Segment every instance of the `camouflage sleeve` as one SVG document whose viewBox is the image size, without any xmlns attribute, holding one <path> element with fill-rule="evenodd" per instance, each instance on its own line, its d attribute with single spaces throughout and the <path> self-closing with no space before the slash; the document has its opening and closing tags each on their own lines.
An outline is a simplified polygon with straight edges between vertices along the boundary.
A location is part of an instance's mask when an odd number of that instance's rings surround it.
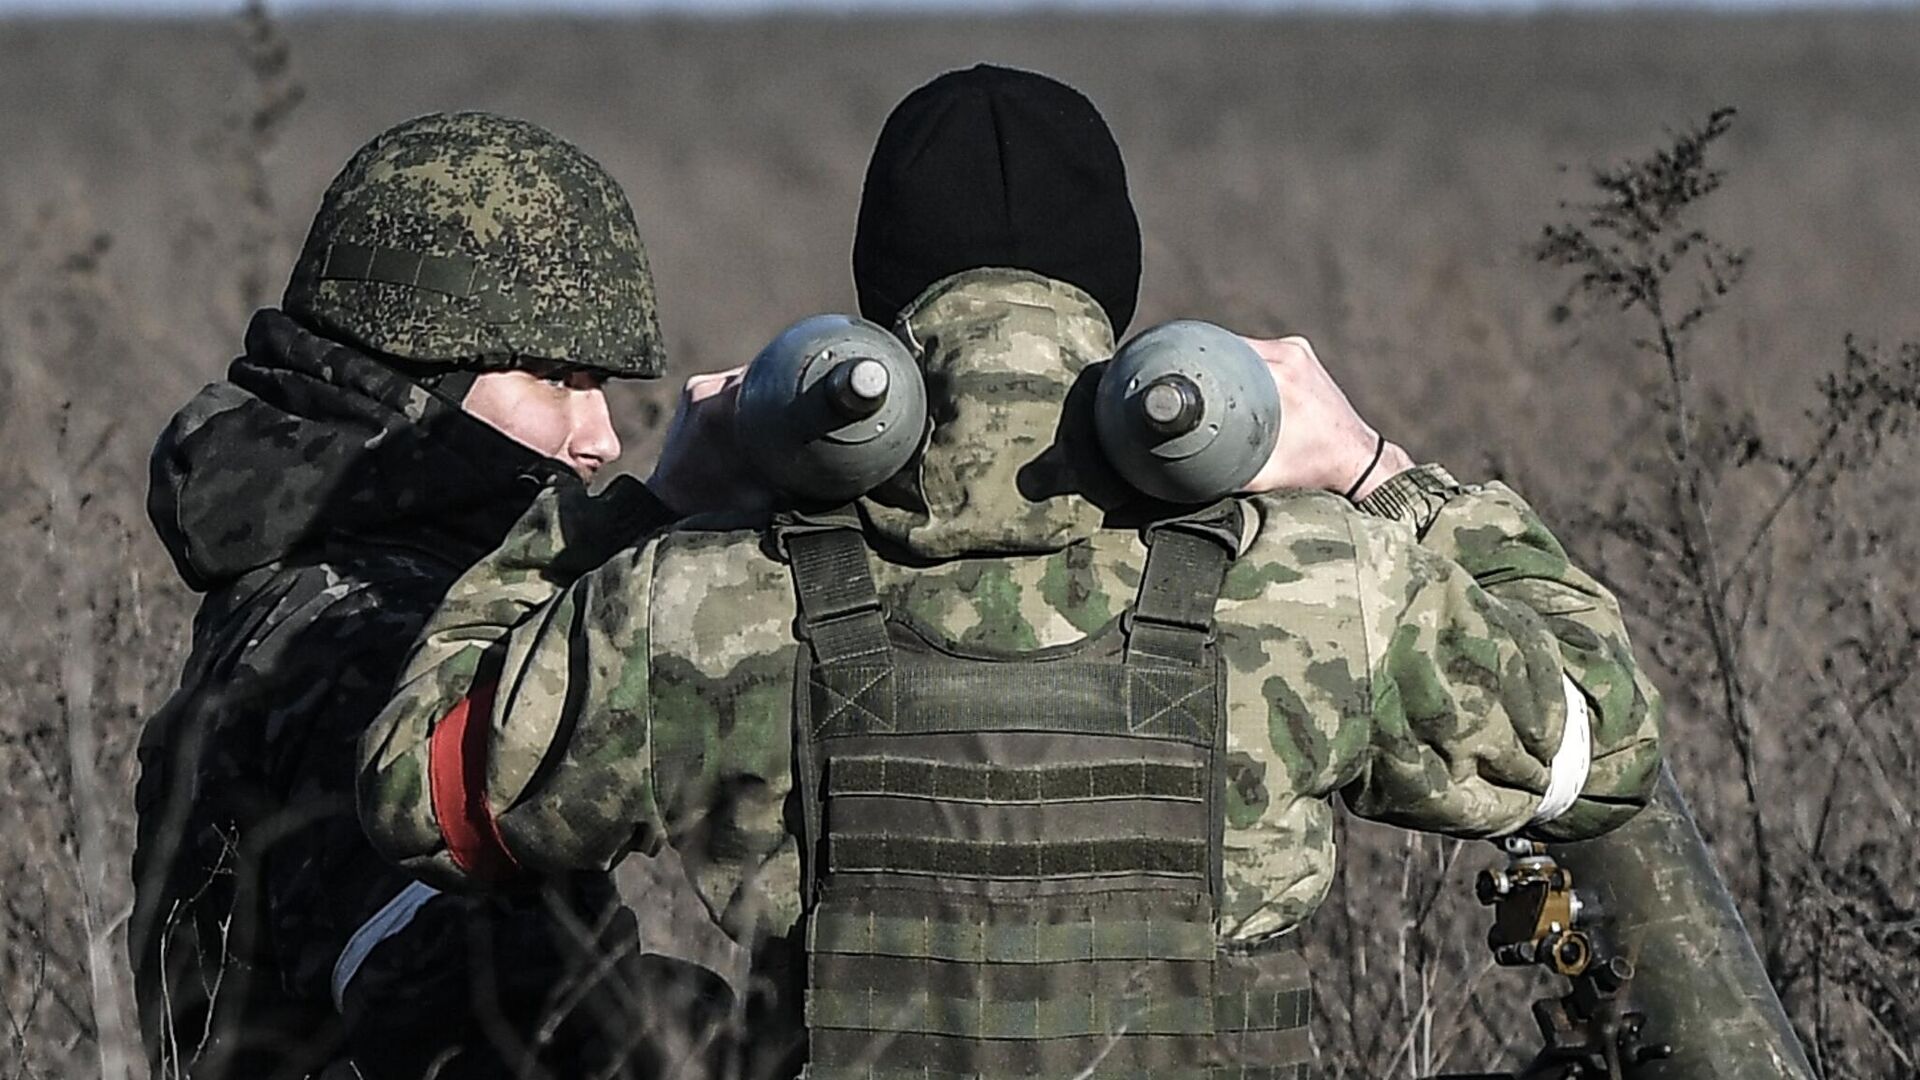
<svg viewBox="0 0 1920 1080">
<path fill-rule="evenodd" d="M 1571 563 L 1564 549 L 1517 493 L 1498 483 L 1465 487 L 1437 466 L 1423 466 L 1393 477 L 1363 503 L 1354 528 L 1372 680 L 1373 744 L 1364 769 L 1343 791 L 1356 813 L 1401 825 L 1470 836 L 1497 836 L 1523 829 L 1541 839 L 1572 840 L 1599 834 L 1626 821 L 1648 799 L 1658 766 L 1659 698 L 1636 664 L 1616 601 L 1595 579 Z"/>
<path fill-rule="evenodd" d="M 569 682 L 569 643 L 586 621 L 579 600 L 599 588 L 619 593 L 621 577 L 636 573 L 643 551 L 633 545 L 670 522 L 666 508 L 639 483 L 622 477 L 597 497 L 571 485 L 551 488 L 538 498 L 497 549 L 477 563 L 453 585 L 412 651 L 391 699 L 360 743 L 357 795 L 362 823 L 376 848 L 417 876 L 443 888 L 460 888 L 486 878 L 451 854 L 435 806 L 448 788 L 436 788 L 430 766 L 447 763 L 445 723 L 472 723 L 471 733 L 461 736 L 470 760 L 484 762 L 485 773 L 465 796 L 477 801 L 510 855 L 518 850 L 507 839 L 503 810 L 513 805 L 531 770 L 555 741 Z M 620 612 L 602 609 L 601 616 L 617 621 Z"/>
</svg>

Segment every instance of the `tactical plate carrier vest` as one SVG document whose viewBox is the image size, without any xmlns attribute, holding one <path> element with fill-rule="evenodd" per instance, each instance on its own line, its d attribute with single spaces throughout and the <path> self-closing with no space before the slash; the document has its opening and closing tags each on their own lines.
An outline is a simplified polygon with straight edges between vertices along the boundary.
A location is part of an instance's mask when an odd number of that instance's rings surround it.
<svg viewBox="0 0 1920 1080">
<path fill-rule="evenodd" d="M 1217 947 L 1224 798 L 1224 672 L 1212 638 L 1213 608 L 1240 537 L 1240 507 L 1230 504 L 1153 527 L 1138 598 L 1123 619 L 1079 643 L 1016 655 L 965 650 L 882 609 L 863 538 L 850 518 L 792 518 L 775 530 L 797 586 L 803 647 L 796 685 L 796 776 L 801 802 L 809 1076 L 816 1080 L 1057 1077 L 1297 1078 L 1305 1075 L 1309 994 L 1304 966 L 1292 946 L 1263 953 Z"/>
</svg>

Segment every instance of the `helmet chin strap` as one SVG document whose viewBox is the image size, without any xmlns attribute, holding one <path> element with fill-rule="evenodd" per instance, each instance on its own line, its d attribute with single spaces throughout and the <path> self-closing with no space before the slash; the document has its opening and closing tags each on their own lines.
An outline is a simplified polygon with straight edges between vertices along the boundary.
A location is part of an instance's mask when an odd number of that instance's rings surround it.
<svg viewBox="0 0 1920 1080">
<path fill-rule="evenodd" d="M 454 368 L 438 371 L 417 380 L 429 391 L 456 405 L 461 405 L 474 384 L 480 372 L 470 368 Z"/>
<path fill-rule="evenodd" d="M 480 368 L 411 361 L 401 358 L 371 353 L 384 364 L 446 403 L 457 408 L 463 407 L 464 400 L 481 372 Z"/>
</svg>

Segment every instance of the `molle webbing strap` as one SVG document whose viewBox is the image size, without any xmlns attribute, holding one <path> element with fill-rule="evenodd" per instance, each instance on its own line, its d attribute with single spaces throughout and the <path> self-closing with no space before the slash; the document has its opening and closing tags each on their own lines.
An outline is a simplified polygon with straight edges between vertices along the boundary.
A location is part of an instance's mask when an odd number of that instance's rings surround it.
<svg viewBox="0 0 1920 1080">
<path fill-rule="evenodd" d="M 1099 842 L 1141 837 L 1178 839 L 1207 833 L 1209 810 L 1204 800 L 1128 797 L 1025 802 L 950 801 L 891 795 L 830 795 L 836 837 L 944 837 L 984 844 L 1030 845 L 1046 843 Z"/>
<path fill-rule="evenodd" d="M 846 755 L 836 759 L 827 779 L 828 796 L 892 795 L 950 802 L 1002 804 L 1145 797 L 1195 801 L 1206 798 L 1207 769 L 1195 763 L 1136 761 L 1030 766 L 988 766 L 894 757 Z"/>
<path fill-rule="evenodd" d="M 1049 880 L 1142 873 L 1207 878 L 1211 865 L 1207 841 L 1152 838 L 1089 839 L 1031 843 L 1010 843 L 877 835 L 835 836 L 829 845 L 828 869 L 833 872 L 886 872 L 972 878 Z"/>
<path fill-rule="evenodd" d="M 465 299 L 487 290 L 488 283 L 474 259 L 456 255 L 447 256 L 431 255 L 398 249 L 336 242 L 329 244 L 316 273 L 317 279 L 365 282 L 398 285 L 437 293 L 458 299 Z"/>
<path fill-rule="evenodd" d="M 890 652 L 883 613 L 869 563 L 867 547 L 856 526 L 828 519 L 824 525 L 792 525 L 780 527 L 776 534 L 789 560 L 796 587 L 802 633 L 809 640 L 817 664 L 829 665 L 865 657 L 884 657 Z"/>
<path fill-rule="evenodd" d="M 926 961 L 916 958 L 819 954 L 812 963 L 817 989 L 810 1005 L 809 1021 L 819 1026 L 845 1029 L 968 1036 L 987 1039 L 1047 1039 L 1121 1032 L 1227 1036 L 1241 1045 L 1224 1048 L 1230 1058 L 1249 1041 L 1278 1041 L 1278 1032 L 1305 1032 L 1310 994 L 1304 986 L 1234 991 L 1215 987 L 1211 958 L 1185 960 L 1157 957 L 1151 965 L 1134 960 L 1045 963 Z M 1271 1064 L 1278 1055 L 1268 1049 L 1245 1055 Z"/>
<path fill-rule="evenodd" d="M 1296 951 L 1260 956 L 1225 954 L 1212 966 L 1212 942 L 1190 932 L 1179 941 L 1137 941 L 1127 950 L 1154 959 L 1032 960 L 1021 950 L 1001 950 L 1022 959 L 935 961 L 884 953 L 882 941 L 841 954 L 828 952 L 816 931 L 808 1021 L 815 1031 L 813 1067 L 840 1064 L 864 1043 L 867 1065 L 909 1063 L 935 1072 L 975 1076 L 1064 1075 L 1171 1075 L 1226 1080 L 1243 1077 L 1298 1077 L 1311 1056 L 1307 1027 L 1311 993 L 1305 961 Z"/>
<path fill-rule="evenodd" d="M 1148 532 L 1148 554 L 1137 597 L 1129 619 L 1127 655 L 1130 661 L 1139 658 L 1188 666 L 1200 666 L 1213 631 L 1214 609 L 1228 565 L 1237 553 L 1241 532 L 1241 510 L 1237 502 L 1227 501 L 1193 515 L 1157 524 Z"/>
<path fill-rule="evenodd" d="M 1036 1080 L 1074 1077 L 1089 1080 L 1305 1080 L 1307 1067 L 1301 1062 L 1278 1065 L 1226 1064 L 1210 1061 L 1190 1049 L 1201 1040 L 1131 1032 L 1041 1040 L 979 1040 L 918 1033 L 894 1033 L 825 1028 L 816 1031 L 806 1075 L 811 1080 Z"/>
<path fill-rule="evenodd" d="M 1307 1080 L 1306 1064 L 1277 1067 L 1135 1067 L 1129 1064 L 1110 1066 L 1111 1056 L 1090 1070 L 1073 1070 L 1070 1075 L 1095 1080 Z M 1035 1080 L 1035 1074 L 1026 1072 L 1007 1072 L 951 1071 L 928 1068 L 883 1068 L 855 1066 L 838 1067 L 810 1064 L 805 1075 L 811 1080 Z"/>
<path fill-rule="evenodd" d="M 808 1022 L 818 1027 L 858 1031 L 955 1036 L 975 1040 L 1034 1040 L 1108 1036 L 1117 1032 L 1168 1035 L 1212 1035 L 1212 1000 L 1203 996 L 1189 996 L 1152 984 L 1172 966 L 1162 962 L 1134 972 L 1138 990 L 1129 996 L 1125 971 L 1098 983 L 1091 975 L 1089 965 L 1076 965 L 1072 988 L 1051 986 L 1052 994 L 998 999 L 981 994 L 979 984 L 942 993 L 925 985 L 928 980 L 941 981 L 924 964 L 913 969 L 921 978 L 906 984 L 865 979 L 866 989 L 847 991 L 819 988 L 809 1001 Z M 834 985 L 829 973 L 815 975 L 823 987 Z M 1207 980 L 1204 973 L 1190 980 L 1204 987 Z M 953 982 L 970 982 L 964 975 Z"/>
<path fill-rule="evenodd" d="M 1309 991 L 1304 988 L 1283 990 L 1268 990 L 1216 995 L 1216 1023 L 1221 1030 L 1240 1032 L 1265 1031 L 1286 1031 L 1305 1027 L 1308 1022 Z"/>
<path fill-rule="evenodd" d="M 893 1029 L 1004 1038 L 1041 1038 L 1110 1032 L 1127 1028 L 1128 1012 L 1145 1013 L 1153 1004 L 1182 1002 L 1179 1013 L 1199 1013 L 1198 1023 L 1211 1032 L 1211 958 L 1185 961 L 1161 960 L 1150 966 L 1133 960 L 1082 962 L 1072 964 L 926 963 L 914 958 L 831 956 L 818 957 L 813 970 L 824 992 L 822 1011 L 836 1013 L 834 1027 L 863 1028 L 888 1019 L 879 1011 L 911 994 L 921 997 L 921 1018 L 898 1022 Z M 888 988 L 873 1008 L 861 1000 L 869 994 L 838 989 L 857 986 Z M 1160 1023 L 1185 1029 L 1189 1022 L 1170 1011 L 1162 1014 Z M 952 1011 L 961 1002 L 977 1003 L 970 1014 Z"/>
<path fill-rule="evenodd" d="M 979 963 L 1026 964 L 1108 961 L 1211 960 L 1215 953 L 1215 938 L 1210 923 L 1167 913 L 1138 912 L 1117 918 L 1082 917 L 1060 921 L 998 921 L 988 918 L 963 918 L 950 911 L 937 920 L 926 914 L 851 914 L 830 910 L 822 912 L 810 927 L 809 949 L 816 957 L 843 954 Z"/>
<path fill-rule="evenodd" d="M 1195 888 L 1109 892 L 1070 898 L 962 902 L 933 889 L 855 888 L 825 903 L 810 928 L 808 1025 L 812 1033 L 811 1071 L 820 1067 L 918 1068 L 980 1076 L 1069 1077 L 1100 1066 L 1120 1043 L 1131 1043 L 1114 1062 L 1155 1071 L 1204 1068 L 1214 1039 L 1214 947 L 1208 894 Z"/>
<path fill-rule="evenodd" d="M 1253 952 L 1224 951 L 1217 962 L 1214 994 L 1218 1047 L 1225 1059 L 1244 1067 L 1301 1067 L 1313 1058 L 1307 1031 L 1311 1006 L 1311 977 L 1304 955 L 1289 942 L 1276 949 Z"/>
<path fill-rule="evenodd" d="M 833 665 L 833 672 L 816 665 L 814 677 L 826 698 L 812 712 L 808 734 L 816 739 L 861 735 L 876 729 L 892 734 L 1023 731 L 1130 735 L 1209 748 L 1215 743 L 1218 721 L 1214 676 L 1210 671 L 1063 659 L 1042 664 L 1010 663 L 987 665 L 938 658 L 902 665 L 884 655 Z M 821 652 L 821 638 L 815 637 L 815 654 Z M 1106 714 L 1117 707 L 1123 710 L 1117 717 Z"/>
<path fill-rule="evenodd" d="M 965 764 L 853 752 L 834 756 L 826 771 L 826 793 L 833 821 L 827 866 L 833 871 L 927 875 L 978 880 L 1058 881 L 1132 875 L 1187 877 L 1204 890 L 1210 863 L 1208 771 L 1202 762 L 1137 760 L 1065 761 L 1035 765 Z M 1003 736 L 994 741 L 1010 761 L 1021 761 L 1018 736 Z"/>
</svg>

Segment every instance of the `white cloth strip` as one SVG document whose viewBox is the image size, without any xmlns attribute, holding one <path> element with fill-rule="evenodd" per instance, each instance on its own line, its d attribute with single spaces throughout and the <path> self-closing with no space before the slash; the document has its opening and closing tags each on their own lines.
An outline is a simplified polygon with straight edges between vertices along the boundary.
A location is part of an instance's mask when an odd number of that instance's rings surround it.
<svg viewBox="0 0 1920 1080">
<path fill-rule="evenodd" d="M 344 992 L 375 946 L 406 928 L 424 904 L 439 894 L 438 890 L 417 881 L 406 886 L 354 932 L 334 964 L 330 981 L 332 997 L 337 1011 L 343 1011 Z"/>
<path fill-rule="evenodd" d="M 1563 673 L 1563 688 L 1566 704 L 1566 720 L 1560 745 L 1551 762 L 1549 785 L 1528 825 L 1537 825 L 1552 821 L 1565 813 L 1574 805 L 1588 779 L 1592 761 L 1592 740 L 1590 707 L 1584 692 L 1571 678 Z"/>
</svg>

